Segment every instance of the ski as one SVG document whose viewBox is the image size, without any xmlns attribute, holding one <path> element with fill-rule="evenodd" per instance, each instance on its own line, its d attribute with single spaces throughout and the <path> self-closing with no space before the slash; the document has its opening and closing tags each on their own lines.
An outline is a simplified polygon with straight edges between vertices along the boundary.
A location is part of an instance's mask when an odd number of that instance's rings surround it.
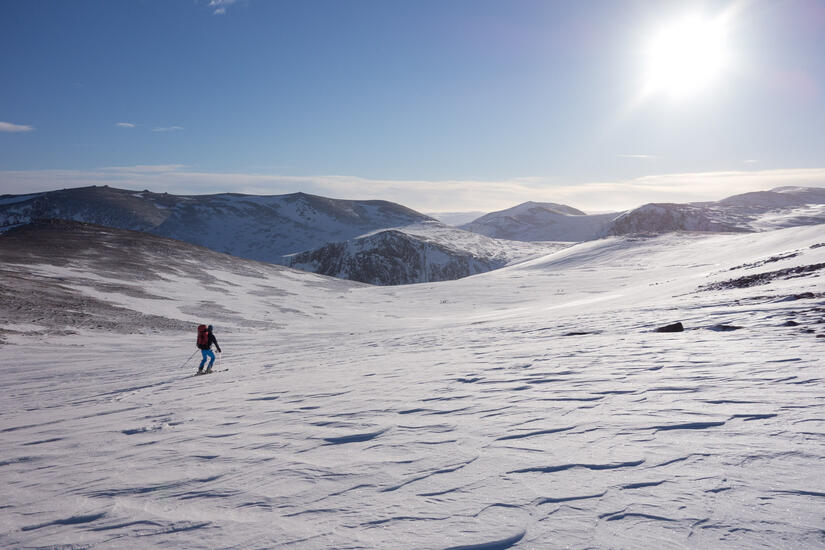
<svg viewBox="0 0 825 550">
<path fill-rule="evenodd" d="M 223 368 L 225 369 L 214 369 L 211 371 L 196 372 L 193 376 L 200 376 L 222 372 L 228 371 L 229 369 L 227 368 Z"/>
</svg>

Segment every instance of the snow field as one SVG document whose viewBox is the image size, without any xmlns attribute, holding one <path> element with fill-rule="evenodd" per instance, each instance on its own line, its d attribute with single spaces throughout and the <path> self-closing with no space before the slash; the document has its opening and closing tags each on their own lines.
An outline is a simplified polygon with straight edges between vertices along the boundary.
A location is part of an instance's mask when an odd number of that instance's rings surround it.
<svg viewBox="0 0 825 550">
<path fill-rule="evenodd" d="M 151 300 L 97 290 L 82 280 L 73 287 L 121 305 L 197 321 L 200 311 L 224 312 L 215 329 L 229 371 L 193 378 L 194 365 L 180 366 L 193 350 L 194 333 L 126 336 L 86 332 L 45 342 L 22 335 L 4 349 L 0 474 L 5 500 L 0 512 L 0 544 L 11 548 L 45 546 L 235 548 L 736 548 L 823 547 L 821 505 L 825 492 L 818 466 L 825 453 L 825 405 L 822 401 L 822 271 L 761 286 L 697 292 L 698 286 L 760 272 L 825 262 L 825 236 L 813 226 L 760 234 L 714 236 L 672 235 L 648 239 L 609 239 L 578 245 L 537 260 L 459 281 L 402 287 L 363 287 L 283 270 L 262 279 L 219 270 L 206 292 L 192 297 L 185 273 L 145 284 L 144 290 L 166 300 Z M 688 331 L 661 335 L 650 330 L 680 319 Z M 84 272 L 41 265 L 37 270 L 70 279 Z M 752 268 L 738 267 L 791 252 L 800 254 Z M 744 327 L 727 332 L 718 325 Z"/>
</svg>

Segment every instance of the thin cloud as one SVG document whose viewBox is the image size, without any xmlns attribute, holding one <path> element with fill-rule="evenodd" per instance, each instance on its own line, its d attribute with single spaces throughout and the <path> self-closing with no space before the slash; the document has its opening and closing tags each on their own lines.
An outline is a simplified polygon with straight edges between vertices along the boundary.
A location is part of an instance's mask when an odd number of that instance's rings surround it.
<svg viewBox="0 0 825 550">
<path fill-rule="evenodd" d="M 181 126 L 171 126 L 167 127 L 157 127 L 153 128 L 152 132 L 172 132 L 179 131 L 185 129 Z"/>
<path fill-rule="evenodd" d="M 122 166 L 103 167 L 98 170 L 102 173 L 129 173 L 133 174 L 150 173 L 167 173 L 186 168 L 186 165 L 180 164 L 170 164 L 168 165 L 144 165 Z"/>
<path fill-rule="evenodd" d="M 757 164 L 759 161 L 755 159 L 746 159 L 748 160 L 744 160 L 743 163 L 748 164 Z"/>
<path fill-rule="evenodd" d="M 643 160 L 647 160 L 657 158 L 653 155 L 641 154 L 617 154 L 616 156 L 620 158 L 638 159 Z"/>
<path fill-rule="evenodd" d="M 688 202 L 718 200 L 732 195 L 784 186 L 825 187 L 825 168 L 749 171 L 733 171 L 654 175 L 625 180 L 562 185 L 534 177 L 491 181 L 469 180 L 382 180 L 340 175 L 300 176 L 229 172 L 207 172 L 195 170 L 188 166 L 171 164 L 108 167 L 91 170 L 58 170 L 0 171 L 0 193 L 24 194 L 64 188 L 101 185 L 137 190 L 147 189 L 185 195 L 230 192 L 269 195 L 302 192 L 342 199 L 381 199 L 399 203 L 423 212 L 448 211 L 490 211 L 504 209 L 526 201 L 563 203 L 588 211 L 621 211 L 652 202 Z"/>
<path fill-rule="evenodd" d="M 28 125 L 21 125 L 5 122 L 0 121 L 0 132 L 17 133 L 29 132 L 34 131 L 35 127 Z"/>
<path fill-rule="evenodd" d="M 117 127 L 124 128 L 135 128 L 137 124 L 126 122 L 118 122 L 115 124 Z"/>
<path fill-rule="evenodd" d="M 210 0 L 209 5 L 212 8 L 214 8 L 213 15 L 222 15 L 226 14 L 227 9 L 225 9 L 233 4 L 238 0 Z"/>
</svg>

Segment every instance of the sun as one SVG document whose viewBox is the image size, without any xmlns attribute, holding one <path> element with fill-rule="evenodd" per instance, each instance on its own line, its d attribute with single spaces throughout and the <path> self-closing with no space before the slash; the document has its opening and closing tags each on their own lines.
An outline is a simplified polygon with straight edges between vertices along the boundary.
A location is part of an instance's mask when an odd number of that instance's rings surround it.
<svg viewBox="0 0 825 550">
<path fill-rule="evenodd" d="M 644 95 L 664 94 L 677 99 L 689 97 L 707 89 L 722 77 L 728 65 L 730 57 L 727 45 L 727 27 L 726 18 L 705 19 L 697 15 L 691 15 L 668 23 L 652 35 L 645 50 L 646 67 L 645 74 Z"/>
</svg>

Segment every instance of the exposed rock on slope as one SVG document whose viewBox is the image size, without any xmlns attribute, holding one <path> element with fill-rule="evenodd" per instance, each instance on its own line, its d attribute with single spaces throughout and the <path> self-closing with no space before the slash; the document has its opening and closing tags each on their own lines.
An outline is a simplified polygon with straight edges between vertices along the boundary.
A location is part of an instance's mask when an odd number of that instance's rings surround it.
<svg viewBox="0 0 825 550">
<path fill-rule="evenodd" d="M 748 232 L 803 225 L 825 223 L 825 189 L 817 188 L 783 187 L 767 191 L 748 193 L 732 196 L 717 202 L 703 202 L 680 204 L 648 204 L 630 211 L 616 218 L 607 229 L 606 235 L 618 235 L 641 232 L 698 231 L 725 232 Z"/>
<path fill-rule="evenodd" d="M 558 241 L 584 241 L 611 235 L 622 235 L 636 233 L 662 233 L 675 231 L 726 232 L 748 232 L 825 223 L 825 188 L 780 187 L 773 190 L 736 195 L 716 202 L 674 203 L 650 203 L 626 212 L 589 215 L 568 206 L 551 203 L 525 203 L 506 210 L 490 213 L 460 227 L 491 237 L 525 241 L 553 240 Z"/>
<path fill-rule="evenodd" d="M 673 231 L 737 232 L 744 232 L 748 229 L 715 220 L 707 208 L 701 205 L 689 204 L 647 204 L 622 215 L 614 220 L 606 231 L 607 235 L 621 235 L 635 233 L 661 233 Z"/>
<path fill-rule="evenodd" d="M 375 234 L 349 241 L 328 244 L 316 250 L 300 253 L 292 256 L 291 266 L 322 274 L 379 285 L 392 285 L 434 281 L 452 280 L 492 270 L 498 267 L 487 261 L 477 259 L 468 254 L 458 255 L 452 251 L 436 244 L 423 242 L 415 237 L 398 230 L 386 230 Z"/>
<path fill-rule="evenodd" d="M 491 238 L 435 223 L 427 223 L 409 227 L 382 231 L 347 241 L 331 243 L 317 249 L 292 255 L 288 265 L 311 272 L 379 285 L 391 285 L 452 280 L 497 269 L 513 263 L 550 253 L 566 246 L 564 243 L 529 243 L 505 241 Z"/>
</svg>

